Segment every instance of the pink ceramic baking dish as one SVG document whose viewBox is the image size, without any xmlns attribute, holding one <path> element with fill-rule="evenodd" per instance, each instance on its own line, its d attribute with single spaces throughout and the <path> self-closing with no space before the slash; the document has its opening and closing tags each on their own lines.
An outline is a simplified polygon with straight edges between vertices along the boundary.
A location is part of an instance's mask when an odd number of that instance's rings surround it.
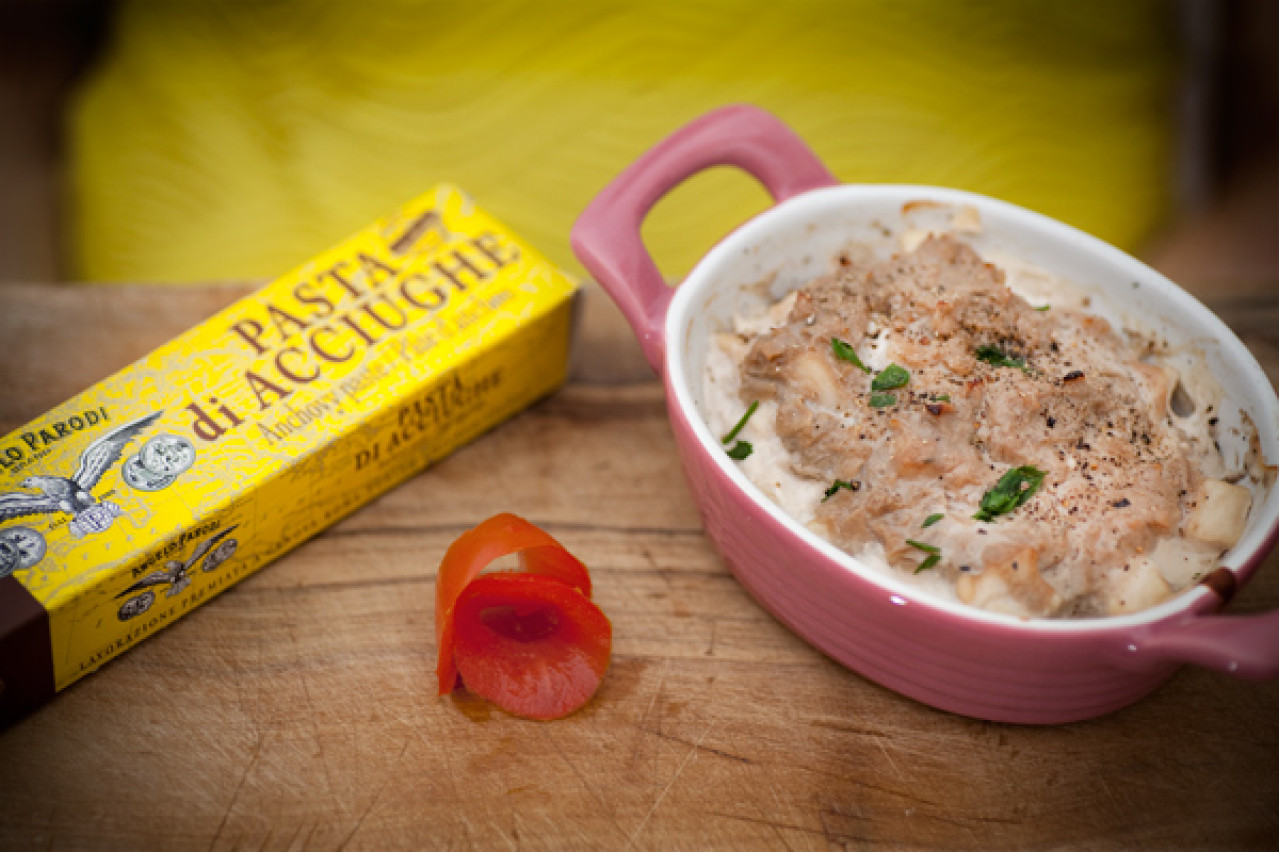
<svg viewBox="0 0 1280 853">
<path fill-rule="evenodd" d="M 1277 671 L 1278 626 L 1276 611 L 1244 617 L 1216 614 L 1277 542 L 1277 495 L 1274 480 L 1256 489 L 1247 530 L 1207 581 L 1152 609 L 1128 616 L 1075 620 L 1020 620 L 937 598 L 861 563 L 795 522 L 744 477 L 700 415 L 704 362 L 714 330 L 726 328 L 745 289 L 766 280 L 775 298 L 826 271 L 841 246 L 901 221 L 905 204 L 922 201 L 976 207 L 984 224 L 979 247 L 1007 251 L 1069 280 L 1098 288 L 1098 312 L 1120 321 L 1134 316 L 1174 345 L 1189 344 L 1200 350 L 1227 395 L 1219 412 L 1233 424 L 1247 418 L 1256 426 L 1268 466 L 1276 465 L 1277 397 L 1253 357 L 1218 318 L 1170 281 L 1112 246 L 1041 215 L 973 193 L 924 186 L 840 185 L 801 140 L 773 116 L 751 106 L 730 106 L 697 119 L 651 149 L 603 190 L 576 222 L 571 240 L 578 257 L 621 308 L 666 389 L 670 420 L 688 482 L 710 537 L 742 585 L 783 623 L 834 659 L 882 685 L 939 708 L 994 721 L 1057 723 L 1093 717 L 1135 702 L 1188 662 L 1251 678 L 1273 678 Z M 669 190 L 696 172 L 718 165 L 735 165 L 757 178 L 777 203 L 727 236 L 705 256 L 677 289 L 668 288 L 640 239 L 640 225 L 650 209 Z M 1244 437 L 1227 454 L 1244 453 Z"/>
</svg>

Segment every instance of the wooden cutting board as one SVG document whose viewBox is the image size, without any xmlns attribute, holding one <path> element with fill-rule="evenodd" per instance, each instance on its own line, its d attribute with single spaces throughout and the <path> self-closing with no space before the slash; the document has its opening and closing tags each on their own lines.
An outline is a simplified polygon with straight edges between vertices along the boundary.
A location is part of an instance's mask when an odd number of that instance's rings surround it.
<svg viewBox="0 0 1280 853">
<path fill-rule="evenodd" d="M 710 547 L 682 479 L 660 392 L 613 309 L 591 291 L 569 386 L 225 593 L 0 734 L 0 845 L 11 848 L 610 848 L 967 848 L 1274 848 L 1277 837 L 1277 687 L 1187 668 L 1136 706 L 1090 722 L 1038 729 L 964 719 L 905 699 L 838 666 L 782 628 L 744 593 Z M 613 664 L 597 697 L 572 718 L 550 724 L 518 721 L 470 695 L 435 697 L 432 601 L 435 568 L 447 544 L 467 527 L 503 509 L 544 525 L 592 568 L 598 601 L 615 626 Z M 246 292 L 243 285 L 192 288 L 0 286 L 0 430 L 9 431 Z M 1257 294 L 1219 306 L 1275 373 L 1274 279 Z M 1248 613 L 1277 605 L 1275 553 L 1231 609 Z"/>
</svg>

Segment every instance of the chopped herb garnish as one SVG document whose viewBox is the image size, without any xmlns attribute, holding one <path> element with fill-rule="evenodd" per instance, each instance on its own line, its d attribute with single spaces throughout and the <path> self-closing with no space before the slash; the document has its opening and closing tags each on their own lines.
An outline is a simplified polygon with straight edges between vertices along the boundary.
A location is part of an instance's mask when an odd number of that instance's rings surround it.
<svg viewBox="0 0 1280 853">
<path fill-rule="evenodd" d="M 915 570 L 914 574 L 931 569 L 939 563 L 941 559 L 940 555 L 935 553 L 926 557 Z"/>
<path fill-rule="evenodd" d="M 934 567 L 941 560 L 940 549 L 936 546 L 910 539 L 905 539 L 907 544 L 919 550 L 926 552 L 927 556 L 916 569 L 914 573 L 918 573 Z M 937 515 L 936 518 L 941 518 L 941 515 Z M 927 521 L 925 526 L 929 526 Z"/>
<path fill-rule="evenodd" d="M 1040 312 L 1044 312 L 1050 310 L 1051 305 L 1047 304 L 1046 305 L 1035 307 L 1034 310 Z"/>
<path fill-rule="evenodd" d="M 859 491 L 860 485 L 858 482 L 835 479 L 832 484 L 825 492 L 822 501 L 824 502 L 835 495 L 841 489 L 847 489 L 851 491 Z"/>
<path fill-rule="evenodd" d="M 995 345 L 984 344 L 976 348 L 974 354 L 977 359 L 997 367 L 1010 367 L 1025 370 L 1026 365 L 1024 360 L 1010 355 Z"/>
<path fill-rule="evenodd" d="M 940 402 L 950 402 L 951 398 L 950 398 L 949 394 L 939 394 L 934 396 L 934 400 Z"/>
<path fill-rule="evenodd" d="M 833 353 L 838 358 L 852 364 L 859 369 L 868 374 L 873 373 L 872 369 L 864 364 L 860 359 L 851 345 L 844 341 L 837 338 L 831 339 Z"/>
<path fill-rule="evenodd" d="M 889 393 L 874 393 L 870 395 L 869 403 L 872 407 L 881 408 L 894 405 L 896 402 L 896 395 Z"/>
<path fill-rule="evenodd" d="M 941 520 L 945 517 L 943 513 L 936 513 L 930 515 L 926 518 L 921 526 L 925 528 L 929 527 Z"/>
<path fill-rule="evenodd" d="M 989 522 L 998 516 L 1012 511 L 1026 503 L 1039 488 L 1047 473 L 1032 466 L 1020 466 L 1010 470 L 1003 475 L 994 487 L 988 490 L 982 497 L 979 512 L 972 516 L 977 520 Z"/>
<path fill-rule="evenodd" d="M 738 440 L 734 446 L 727 451 L 728 456 L 736 461 L 741 461 L 750 456 L 753 451 L 753 447 L 749 442 Z"/>
<path fill-rule="evenodd" d="M 890 364 L 876 375 L 871 386 L 873 391 L 885 391 L 905 386 L 909 381 L 910 375 L 907 370 L 896 364 Z"/>
<path fill-rule="evenodd" d="M 753 401 L 748 407 L 745 413 L 731 430 L 721 438 L 722 443 L 727 444 L 734 440 L 740 432 L 745 426 L 750 417 L 754 414 L 759 405 L 759 401 Z"/>
</svg>

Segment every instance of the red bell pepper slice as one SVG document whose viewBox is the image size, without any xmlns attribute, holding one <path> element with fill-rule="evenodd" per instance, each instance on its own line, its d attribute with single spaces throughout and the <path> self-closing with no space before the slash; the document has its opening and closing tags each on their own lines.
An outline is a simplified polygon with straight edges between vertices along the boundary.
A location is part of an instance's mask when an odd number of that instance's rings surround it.
<svg viewBox="0 0 1280 853">
<path fill-rule="evenodd" d="M 511 713 L 531 719 L 547 720 L 562 717 L 585 705 L 599 686 L 610 659 L 611 624 L 597 606 L 577 591 L 556 580 L 540 575 L 507 573 L 482 576 L 473 581 L 460 596 L 455 611 L 455 660 L 466 687 Z"/>
<path fill-rule="evenodd" d="M 436 589 L 437 675 L 440 695 L 453 691 L 460 669 L 467 687 L 511 712 L 536 719 L 550 719 L 568 714 L 590 699 L 608 665 L 612 630 L 607 618 L 588 598 L 592 586 L 585 566 L 545 532 L 516 515 L 499 514 L 466 532 L 450 546 L 441 564 Z M 494 559 L 518 552 L 522 570 L 477 577 Z"/>
</svg>

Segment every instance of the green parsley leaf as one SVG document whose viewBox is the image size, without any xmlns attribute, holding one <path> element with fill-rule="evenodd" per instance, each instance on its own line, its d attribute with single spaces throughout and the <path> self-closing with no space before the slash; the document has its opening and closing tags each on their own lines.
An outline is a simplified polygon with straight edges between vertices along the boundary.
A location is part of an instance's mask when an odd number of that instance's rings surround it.
<svg viewBox="0 0 1280 853">
<path fill-rule="evenodd" d="M 983 495 L 978 513 L 973 516 L 977 520 L 989 522 L 998 516 L 1012 511 L 1025 504 L 1040 487 L 1047 473 L 1032 466 L 1020 466 L 1007 471 L 995 485 Z"/>
<path fill-rule="evenodd" d="M 931 569 L 939 563 L 941 559 L 940 555 L 935 553 L 930 555 L 923 560 L 913 573 L 914 574 L 918 574 L 923 571 Z"/>
<path fill-rule="evenodd" d="M 874 393 L 870 395 L 869 403 L 872 407 L 881 408 L 894 405 L 896 402 L 896 395 L 888 393 Z"/>
<path fill-rule="evenodd" d="M 985 344 L 976 348 L 974 354 L 977 359 L 997 367 L 1007 367 L 1025 370 L 1027 365 L 1022 359 L 1011 356 L 997 346 Z"/>
<path fill-rule="evenodd" d="M 905 539 L 907 544 L 919 550 L 924 551 L 930 554 L 939 554 L 939 547 L 920 542 L 910 539 Z"/>
<path fill-rule="evenodd" d="M 847 489 L 851 491 L 857 491 L 859 486 L 850 481 L 835 479 L 832 484 L 825 492 L 822 502 L 824 502 L 835 495 L 841 489 Z"/>
<path fill-rule="evenodd" d="M 844 341 L 833 337 L 831 341 L 833 353 L 838 358 L 852 364 L 859 369 L 868 374 L 872 373 L 872 369 L 864 364 L 860 359 L 851 345 Z"/>
<path fill-rule="evenodd" d="M 753 451 L 753 447 L 749 442 L 738 440 L 732 448 L 726 451 L 729 457 L 737 461 L 741 461 L 750 456 Z"/>
<path fill-rule="evenodd" d="M 899 388 L 909 383 L 910 375 L 907 370 L 896 364 L 890 364 L 876 375 L 871 386 L 873 391 L 884 391 Z"/>
<path fill-rule="evenodd" d="M 727 444 L 735 439 L 736 437 L 745 426 L 750 417 L 754 414 L 759 405 L 759 401 L 753 401 L 748 407 L 745 413 L 736 424 L 721 440 L 723 444 Z"/>
<path fill-rule="evenodd" d="M 951 402 L 950 394 L 936 394 L 933 399 L 938 402 Z"/>
<path fill-rule="evenodd" d="M 1035 311 L 1042 312 L 1049 311 L 1052 305 L 1046 304 L 1047 305 L 1039 306 L 1034 308 Z"/>
<path fill-rule="evenodd" d="M 941 520 L 945 517 L 943 513 L 936 513 L 928 516 L 924 521 L 921 528 L 926 528 L 931 526 Z"/>
</svg>

